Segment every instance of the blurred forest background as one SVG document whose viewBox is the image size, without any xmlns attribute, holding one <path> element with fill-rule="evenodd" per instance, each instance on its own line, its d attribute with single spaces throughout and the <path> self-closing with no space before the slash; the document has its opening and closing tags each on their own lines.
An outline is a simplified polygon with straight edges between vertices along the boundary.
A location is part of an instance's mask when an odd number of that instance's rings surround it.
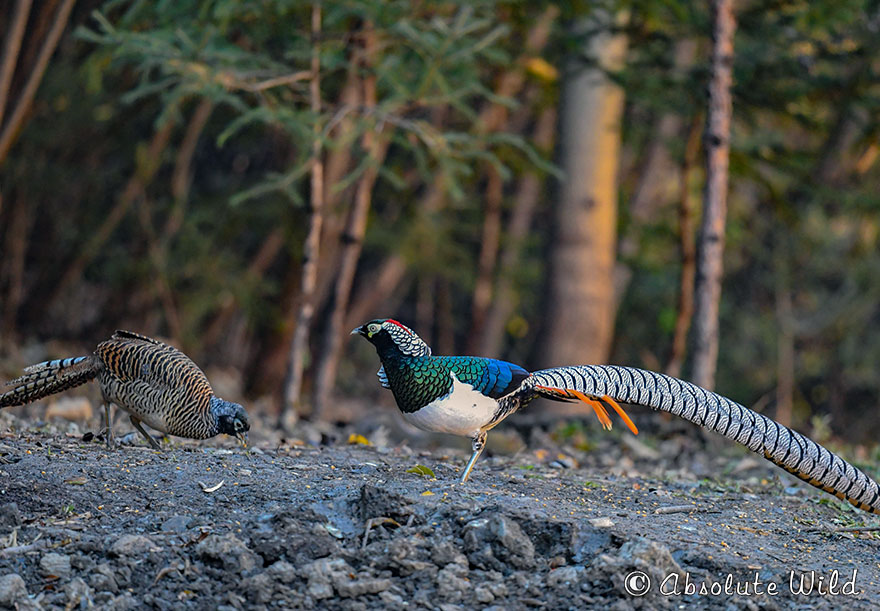
<svg viewBox="0 0 880 611">
<path fill-rule="evenodd" d="M 35 359 L 84 353 L 118 327 L 167 338 L 209 371 L 227 371 L 247 404 L 261 397 L 270 413 L 330 414 L 335 397 L 379 397 L 376 355 L 365 341 L 348 341 L 349 329 L 375 317 L 394 317 L 413 327 L 440 354 L 479 353 L 536 367 L 612 361 L 691 377 L 693 351 L 687 335 L 692 314 L 695 243 L 704 197 L 707 112 L 713 38 L 711 3 L 665 0 L 633 2 L 400 1 L 180 0 L 0 0 L 0 373 L 6 379 Z M 880 7 L 875 0 L 743 0 L 736 2 L 729 177 L 716 391 L 804 430 L 821 425 L 854 442 L 874 440 L 880 432 L 880 149 Z"/>
</svg>

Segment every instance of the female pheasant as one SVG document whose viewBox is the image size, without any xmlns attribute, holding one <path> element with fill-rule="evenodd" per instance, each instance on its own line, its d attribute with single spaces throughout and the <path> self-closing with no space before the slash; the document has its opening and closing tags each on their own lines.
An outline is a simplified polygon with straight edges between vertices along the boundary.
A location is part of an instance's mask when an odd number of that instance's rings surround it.
<svg viewBox="0 0 880 611">
<path fill-rule="evenodd" d="M 195 439 L 204 439 L 223 433 L 237 437 L 242 443 L 246 443 L 249 426 L 247 413 L 241 405 L 216 397 L 204 373 L 182 352 L 157 340 L 128 331 L 116 331 L 110 339 L 99 344 L 92 355 L 43 362 L 26 368 L 24 375 L 0 387 L 0 407 L 22 405 L 82 384 L 96 377 L 102 393 L 107 425 L 107 445 L 113 446 L 109 415 L 111 402 L 127 412 L 132 423 L 154 448 L 159 449 L 158 443 L 142 428 L 142 422 L 163 433 Z"/>
<path fill-rule="evenodd" d="M 639 431 L 617 402 L 642 405 L 671 413 L 718 433 L 743 445 L 811 484 L 846 500 L 860 509 L 880 514 L 880 486 L 863 472 L 812 440 L 731 400 L 687 382 L 663 374 L 630 367 L 606 365 L 567 366 L 530 372 L 512 363 L 488 358 L 464 356 L 432 356 L 430 348 L 409 328 L 392 319 L 375 319 L 351 331 L 363 336 L 375 346 L 382 364 L 378 375 L 383 386 L 390 388 L 405 419 L 421 429 L 471 437 L 473 452 L 459 481 L 465 482 L 484 447 L 488 431 L 536 397 L 565 401 L 582 401 L 591 406 L 606 430 L 612 427 L 603 402 L 615 410 L 635 435 Z"/>
</svg>

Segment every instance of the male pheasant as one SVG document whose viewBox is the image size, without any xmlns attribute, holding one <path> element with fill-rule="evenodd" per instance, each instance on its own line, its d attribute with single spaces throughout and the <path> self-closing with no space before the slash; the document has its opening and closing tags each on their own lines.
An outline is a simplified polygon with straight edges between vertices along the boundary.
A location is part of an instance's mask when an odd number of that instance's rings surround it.
<svg viewBox="0 0 880 611">
<path fill-rule="evenodd" d="M 376 318 L 351 332 L 363 336 L 375 346 L 382 364 L 378 374 L 382 385 L 391 390 L 402 413 L 409 422 L 422 429 L 471 437 L 473 452 L 459 481 L 466 482 L 475 463 L 484 448 L 488 431 L 536 397 L 565 401 L 583 401 L 592 407 L 605 428 L 610 429 L 611 423 L 602 402 L 613 408 L 636 435 L 638 430 L 617 402 L 641 405 L 669 412 L 738 442 L 811 484 L 846 500 L 860 509 L 880 514 L 880 486 L 863 472 L 812 440 L 731 400 L 687 382 L 663 374 L 630 367 L 606 365 L 567 366 L 530 372 L 514 364 L 490 358 L 463 356 L 432 356 L 430 348 L 409 328 L 394 320 Z"/>
<path fill-rule="evenodd" d="M 182 352 L 157 340 L 127 331 L 116 331 L 110 339 L 99 344 L 92 355 L 48 361 L 27 367 L 24 374 L 0 387 L 0 407 L 23 405 L 97 378 L 102 394 L 107 426 L 107 446 L 113 446 L 109 404 L 114 404 L 128 413 L 132 423 L 155 449 L 160 445 L 143 429 L 142 422 L 161 432 L 187 438 L 204 439 L 223 433 L 237 437 L 244 445 L 249 427 L 247 413 L 241 405 L 216 397 L 204 373 Z"/>
</svg>

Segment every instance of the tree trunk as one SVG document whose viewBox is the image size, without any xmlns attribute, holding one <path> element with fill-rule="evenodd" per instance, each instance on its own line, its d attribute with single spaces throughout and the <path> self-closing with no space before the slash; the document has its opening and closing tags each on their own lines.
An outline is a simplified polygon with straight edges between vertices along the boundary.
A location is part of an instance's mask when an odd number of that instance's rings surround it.
<svg viewBox="0 0 880 611">
<path fill-rule="evenodd" d="M 503 346 L 505 326 L 513 313 L 516 303 L 513 287 L 513 280 L 517 272 L 524 243 L 528 235 L 535 209 L 542 194 L 542 186 L 546 181 L 534 172 L 528 172 L 521 178 L 514 201 L 510 221 L 506 232 L 507 240 L 500 256 L 498 279 L 494 297 L 487 315 L 482 341 L 478 353 L 490 356 L 500 355 Z M 534 129 L 533 142 L 540 150 L 551 150 L 554 141 L 557 115 L 555 107 L 551 106 L 543 110 L 539 116 Z"/>
<path fill-rule="evenodd" d="M 350 329 L 363 323 L 368 319 L 391 314 L 379 311 L 388 295 L 394 294 L 406 276 L 407 268 L 406 261 L 399 254 L 391 254 L 383 263 L 377 272 L 371 275 L 372 281 L 368 283 L 363 283 L 359 290 L 351 301 L 344 327 Z"/>
<path fill-rule="evenodd" d="M 47 306 L 52 305 L 64 296 L 68 288 L 80 279 L 87 266 L 98 255 L 134 202 L 143 195 L 147 187 L 161 167 L 161 156 L 167 147 L 174 129 L 174 120 L 170 118 L 154 133 L 145 156 L 137 160 L 131 176 L 113 207 L 106 216 L 102 224 L 95 231 L 91 232 L 88 240 L 78 252 L 77 256 L 67 268 L 54 288 L 50 297 L 46 302 Z"/>
<path fill-rule="evenodd" d="M 321 134 L 322 128 L 320 120 L 316 119 L 313 129 L 312 160 L 311 171 L 309 228 L 304 248 L 299 304 L 296 326 L 290 348 L 288 369 L 285 383 L 279 424 L 288 431 L 295 424 L 302 391 L 303 372 L 309 343 L 309 333 L 314 310 L 313 295 L 316 285 L 321 233 L 323 219 L 324 185 Z M 321 112 L 320 67 L 321 6 L 315 2 L 312 7 L 311 23 L 312 45 L 310 92 L 310 108 L 317 118 Z"/>
<path fill-rule="evenodd" d="M 344 326 L 357 265 L 361 253 L 374 186 L 379 174 L 379 169 L 384 161 L 390 141 L 388 136 L 374 127 L 364 132 L 361 143 L 364 153 L 371 162 L 357 181 L 354 203 L 348 218 L 343 236 L 342 257 L 335 285 L 333 307 L 315 379 L 314 406 L 311 419 L 316 420 L 321 418 L 334 384 L 343 344 L 347 331 Z M 376 76 L 369 74 L 363 77 L 363 101 L 366 115 L 377 105 Z M 364 68 L 369 69 L 375 60 L 376 48 L 375 33 L 369 25 L 364 29 Z"/>
<path fill-rule="evenodd" d="M 709 105 L 704 145 L 706 153 L 706 181 L 703 216 L 698 245 L 694 326 L 693 382 L 709 390 L 714 389 L 719 341 L 719 309 L 723 268 L 723 257 L 727 199 L 730 128 L 732 111 L 731 87 L 734 55 L 733 40 L 736 25 L 732 9 L 733 0 L 712 0 L 713 23 L 712 74 L 709 86 Z"/>
<path fill-rule="evenodd" d="M 555 212 L 555 237 L 551 250 L 550 290 L 547 308 L 548 329 L 544 337 L 542 366 L 605 362 L 609 354 L 614 324 L 614 277 L 617 210 L 617 176 L 620 140 L 620 124 L 624 99 L 622 90 L 607 77 L 605 71 L 619 70 L 624 64 L 627 42 L 625 35 L 609 31 L 610 23 L 604 23 L 605 29 L 589 38 L 587 54 L 596 60 L 598 67 L 586 67 L 579 61 L 569 60 L 561 107 L 561 164 L 566 176 Z M 596 29 L 599 24 L 590 19 L 581 30 Z"/>
<path fill-rule="evenodd" d="M 679 211 L 679 243 L 681 263 L 677 311 L 670 356 L 664 372 L 674 377 L 680 377 L 687 349 L 687 336 L 693 319 L 696 251 L 694 225 L 694 204 L 690 189 L 690 184 L 699 149 L 701 119 L 699 117 L 694 120 L 686 145 L 680 176 Z"/>
<path fill-rule="evenodd" d="M 484 343 L 486 331 L 485 326 L 493 300 L 494 280 L 501 242 L 503 187 L 502 178 L 495 167 L 488 166 L 484 217 L 480 251 L 477 267 L 477 275 L 472 303 L 471 323 L 466 348 L 469 353 L 476 353 Z M 530 29 L 527 35 L 520 60 L 500 78 L 495 93 L 500 98 L 511 98 L 517 96 L 526 84 L 525 64 L 546 46 L 554 23 L 559 13 L 558 7 L 550 5 Z M 506 123 L 511 131 L 508 106 L 496 102 L 490 102 L 480 115 L 481 131 L 485 133 L 499 131 Z"/>
<path fill-rule="evenodd" d="M 485 332 L 485 325 L 492 299 L 495 270 L 501 240 L 503 185 L 501 175 L 495 167 L 487 167 L 487 184 L 485 197 L 484 216 L 480 252 L 477 264 L 477 275 L 472 303 L 471 323 L 466 350 L 470 354 L 477 353 Z"/>
<path fill-rule="evenodd" d="M 27 114 L 49 62 L 66 27 L 75 0 L 64 0 L 55 16 L 50 30 L 40 49 L 36 62 L 27 80 L 12 112 L 0 131 L 0 166 L 2 164 L 24 125 Z"/>
<path fill-rule="evenodd" d="M 776 313 L 778 325 L 777 346 L 777 352 L 776 421 L 785 426 L 790 427 L 792 423 L 794 386 L 795 386 L 795 340 L 790 275 L 788 267 L 788 255 L 787 242 L 784 237 L 776 247 L 781 251 L 776 257 Z"/>
<path fill-rule="evenodd" d="M 3 267 L 0 271 L 0 280 L 6 279 L 2 311 L 2 335 L 11 345 L 17 337 L 16 322 L 24 291 L 25 277 L 25 264 L 31 230 L 34 221 L 33 214 L 24 197 L 19 193 L 10 211 L 10 225 L 7 234 L 6 254 Z"/>
<path fill-rule="evenodd" d="M 14 13 L 7 32 L 2 56 L 0 56 L 0 125 L 3 125 L 3 121 L 13 78 L 31 6 L 31 0 L 17 0 Z"/>
<path fill-rule="evenodd" d="M 632 257 L 638 254 L 641 241 L 641 231 L 645 225 L 655 219 L 661 206 L 675 197 L 677 168 L 670 152 L 670 144 L 678 140 L 685 128 L 682 113 L 675 111 L 670 111 L 663 114 L 658 120 L 651 140 L 648 144 L 644 162 L 639 164 L 641 170 L 629 206 L 631 220 L 629 230 L 621 239 L 620 252 L 625 257 Z M 694 64 L 697 48 L 697 40 L 688 38 L 675 43 L 674 74 L 684 82 L 686 74 Z"/>
</svg>

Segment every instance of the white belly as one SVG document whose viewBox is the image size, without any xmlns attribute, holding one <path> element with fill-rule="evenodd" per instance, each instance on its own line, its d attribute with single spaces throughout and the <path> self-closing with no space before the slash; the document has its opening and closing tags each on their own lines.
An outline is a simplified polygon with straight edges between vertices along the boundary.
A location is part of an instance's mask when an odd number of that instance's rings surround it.
<svg viewBox="0 0 880 611">
<path fill-rule="evenodd" d="M 459 381 L 452 373 L 453 386 L 450 392 L 413 413 L 404 413 L 404 417 L 411 424 L 426 431 L 441 432 L 464 436 L 473 436 L 479 433 L 483 427 L 491 421 L 497 409 L 497 401 L 477 391 L 470 385 Z"/>
</svg>

